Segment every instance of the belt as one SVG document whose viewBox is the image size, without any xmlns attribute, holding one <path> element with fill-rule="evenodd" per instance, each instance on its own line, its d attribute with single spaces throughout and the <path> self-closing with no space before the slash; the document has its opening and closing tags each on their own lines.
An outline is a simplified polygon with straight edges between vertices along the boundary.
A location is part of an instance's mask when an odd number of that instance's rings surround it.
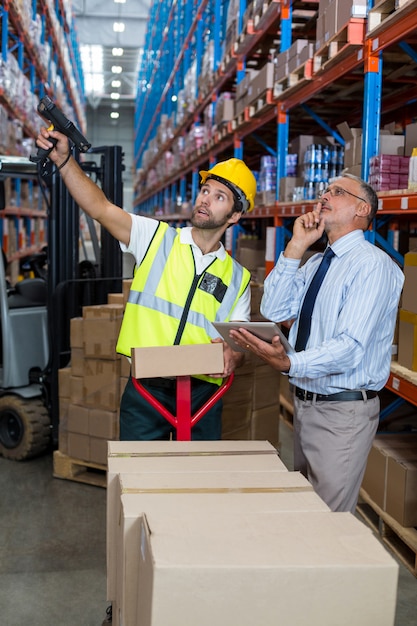
<svg viewBox="0 0 417 626">
<path fill-rule="evenodd" d="M 295 393 L 296 397 L 304 401 L 309 401 L 313 400 L 320 401 L 340 401 L 342 402 L 364 400 L 364 394 L 367 399 L 371 399 L 377 397 L 377 391 L 371 390 L 365 390 L 361 391 L 357 390 L 348 391 L 344 391 L 328 395 L 320 394 L 304 390 L 298 387 L 295 387 Z"/>
</svg>

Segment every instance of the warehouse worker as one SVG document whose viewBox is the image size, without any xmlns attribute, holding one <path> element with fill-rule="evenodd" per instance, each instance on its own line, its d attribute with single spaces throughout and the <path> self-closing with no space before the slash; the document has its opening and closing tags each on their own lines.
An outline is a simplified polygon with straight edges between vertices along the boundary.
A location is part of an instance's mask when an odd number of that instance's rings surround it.
<svg viewBox="0 0 417 626">
<path fill-rule="evenodd" d="M 364 234 L 377 213 L 377 196 L 371 187 L 359 178 L 346 174 L 331 183 L 321 196 L 314 210 L 295 219 L 292 237 L 274 268 L 265 281 L 261 312 L 267 318 L 278 322 L 293 320 L 288 339 L 296 351 L 287 355 L 276 336 L 270 346 L 243 330 L 231 333 L 240 346 L 246 346 L 276 369 L 288 375 L 295 389 L 294 402 L 294 468 L 305 474 L 323 500 L 335 511 L 355 511 L 368 454 L 378 427 L 380 404 L 377 392 L 384 387 L 390 372 L 391 348 L 399 301 L 404 279 L 402 271 L 388 255 L 376 246 L 366 241 Z M 306 294 L 324 255 L 320 253 L 311 257 L 304 265 L 299 265 L 307 249 L 322 237 L 323 233 L 327 234 L 330 262 L 315 300 Z"/>
<path fill-rule="evenodd" d="M 256 189 L 255 177 L 242 160 L 233 158 L 216 164 L 211 169 L 200 172 L 202 184 L 190 219 L 192 226 L 179 229 L 172 228 L 165 222 L 128 213 L 110 202 L 99 187 L 84 173 L 76 161 L 70 155 L 67 139 L 61 133 L 42 128 L 37 139 L 38 147 L 49 149 L 53 146 L 49 138 L 57 139 L 57 144 L 48 157 L 57 165 L 65 184 L 78 205 L 119 240 L 122 250 L 133 255 L 136 262 L 136 269 L 117 345 L 117 351 L 130 357 L 132 347 L 163 346 L 185 344 L 202 344 L 221 340 L 211 321 L 250 320 L 250 273 L 227 254 L 220 240 L 229 226 L 237 223 L 243 214 L 253 208 Z M 120 439 L 125 440 L 150 440 L 175 438 L 175 431 L 168 421 L 139 394 L 130 378 L 122 397 L 120 411 Z M 242 353 L 234 351 L 224 342 L 224 371 L 208 376 L 192 377 L 191 387 L 192 391 L 191 408 L 193 414 L 211 397 L 224 378 L 229 376 L 243 361 Z M 221 421 L 222 403 L 220 399 L 192 428 L 192 439 L 215 440 L 221 438 Z M 176 414 L 176 379 L 152 378 L 140 381 L 172 414 Z"/>
</svg>

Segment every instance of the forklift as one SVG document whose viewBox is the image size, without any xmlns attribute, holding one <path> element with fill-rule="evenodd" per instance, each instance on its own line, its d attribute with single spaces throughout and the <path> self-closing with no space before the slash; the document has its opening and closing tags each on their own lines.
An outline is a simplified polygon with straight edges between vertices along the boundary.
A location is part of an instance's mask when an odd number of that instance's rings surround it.
<svg viewBox="0 0 417 626">
<path fill-rule="evenodd" d="M 93 220 L 86 216 L 94 251 L 94 259 L 79 262 L 80 224 L 80 210 L 71 197 L 52 162 L 39 153 L 31 158 L 0 156 L 0 211 L 5 210 L 4 181 L 7 177 L 37 180 L 47 204 L 47 230 L 46 271 L 24 279 L 12 286 L 7 283 L 4 253 L 0 259 L 0 455 L 8 459 L 21 461 L 35 457 L 57 446 L 59 426 L 59 370 L 68 366 L 71 358 L 70 339 L 70 318 L 82 316 L 83 306 L 107 303 L 107 294 L 122 291 L 122 255 L 118 242 L 105 230 L 101 228 L 99 244 Z M 46 104 L 54 114 L 55 128 L 67 134 L 75 157 L 84 171 L 99 184 L 108 198 L 119 206 L 123 206 L 123 152 L 120 146 L 91 147 L 81 134 L 48 99 L 43 99 L 37 110 L 49 119 L 49 110 L 39 109 Z M 80 160 L 81 152 L 88 153 Z"/>
</svg>

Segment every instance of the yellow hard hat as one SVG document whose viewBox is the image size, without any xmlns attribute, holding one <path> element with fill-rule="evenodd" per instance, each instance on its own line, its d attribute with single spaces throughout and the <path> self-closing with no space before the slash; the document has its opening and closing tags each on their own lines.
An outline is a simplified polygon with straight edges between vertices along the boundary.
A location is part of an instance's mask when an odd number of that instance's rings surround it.
<svg viewBox="0 0 417 626">
<path fill-rule="evenodd" d="M 231 158 L 225 161 L 219 162 L 213 166 L 210 170 L 203 170 L 199 172 L 201 179 L 201 184 L 204 184 L 208 178 L 212 178 L 226 185 L 232 192 L 235 198 L 240 204 L 242 212 L 250 212 L 254 207 L 254 201 L 256 193 L 256 179 L 252 172 L 241 159 Z"/>
</svg>

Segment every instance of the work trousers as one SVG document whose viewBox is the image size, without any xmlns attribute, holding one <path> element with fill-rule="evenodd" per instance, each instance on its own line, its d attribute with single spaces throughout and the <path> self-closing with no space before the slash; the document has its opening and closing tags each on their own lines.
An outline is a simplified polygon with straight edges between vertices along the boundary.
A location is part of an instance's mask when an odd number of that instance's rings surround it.
<svg viewBox="0 0 417 626">
<path fill-rule="evenodd" d="M 169 423 L 135 388 L 130 377 L 121 400 L 120 411 L 120 440 L 176 440 L 176 428 Z M 192 428 L 191 435 L 191 440 L 221 440 L 222 428 L 221 420 L 223 403 L 221 398 L 214 405 Z M 173 384 L 162 387 L 152 384 L 152 379 L 140 380 L 143 385 L 172 415 L 176 416 L 176 380 L 168 381 Z M 192 415 L 206 403 L 218 389 L 217 385 L 199 379 L 191 378 L 191 411 Z"/>
<path fill-rule="evenodd" d="M 339 402 L 319 401 L 312 400 L 304 401 L 294 396 L 294 469 L 303 472 L 317 493 L 332 511 L 355 511 L 368 456 L 376 433 L 379 421 L 380 402 L 378 397 L 364 400 Z"/>
</svg>

